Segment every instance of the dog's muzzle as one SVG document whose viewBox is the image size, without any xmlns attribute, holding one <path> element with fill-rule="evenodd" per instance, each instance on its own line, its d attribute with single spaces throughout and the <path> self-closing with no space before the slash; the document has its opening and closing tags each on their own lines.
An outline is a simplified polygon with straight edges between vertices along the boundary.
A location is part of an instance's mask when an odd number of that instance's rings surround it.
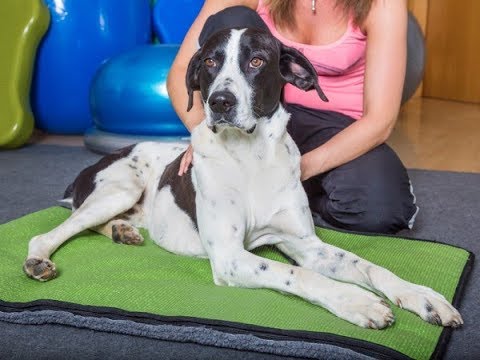
<svg viewBox="0 0 480 360">
<path fill-rule="evenodd" d="M 223 126 L 226 127 L 234 127 L 243 130 L 249 134 L 253 133 L 256 127 L 256 124 L 250 128 L 246 129 L 236 122 L 236 115 L 237 98 L 231 91 L 215 91 L 210 96 L 208 100 L 208 105 L 211 111 L 212 124 L 208 127 L 215 133 L 217 133 L 219 127 Z"/>
<path fill-rule="evenodd" d="M 231 112 L 235 107 L 237 103 L 236 98 L 234 94 L 228 91 L 217 91 L 212 93 L 208 101 L 209 106 L 213 113 L 220 114 L 227 114 Z"/>
</svg>

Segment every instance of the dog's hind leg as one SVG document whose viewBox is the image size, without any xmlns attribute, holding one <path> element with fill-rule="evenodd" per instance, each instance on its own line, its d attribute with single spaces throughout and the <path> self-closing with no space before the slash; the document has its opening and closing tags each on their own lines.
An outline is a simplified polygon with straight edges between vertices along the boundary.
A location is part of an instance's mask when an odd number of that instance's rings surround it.
<svg viewBox="0 0 480 360">
<path fill-rule="evenodd" d="M 126 220 L 122 219 L 115 218 L 106 223 L 92 228 L 95 231 L 111 239 L 116 243 L 131 245 L 138 245 L 142 244 L 144 240 L 138 229 Z"/>
<path fill-rule="evenodd" d="M 126 182 L 124 183 L 116 182 L 103 185 L 93 191 L 78 209 L 74 211 L 68 219 L 50 232 L 32 238 L 29 244 L 28 256 L 24 264 L 24 270 L 27 275 L 32 278 L 41 281 L 45 281 L 56 277 L 56 266 L 50 259 L 51 254 L 62 244 L 73 236 L 87 229 L 92 228 L 107 223 L 118 215 L 132 208 L 139 200 L 143 192 L 143 187 L 135 182 Z"/>
</svg>

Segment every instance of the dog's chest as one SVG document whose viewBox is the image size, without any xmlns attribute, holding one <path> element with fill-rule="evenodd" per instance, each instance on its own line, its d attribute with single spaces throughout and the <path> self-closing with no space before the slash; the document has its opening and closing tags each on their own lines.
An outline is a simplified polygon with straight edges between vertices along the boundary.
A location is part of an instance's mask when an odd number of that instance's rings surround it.
<svg viewBox="0 0 480 360">
<path fill-rule="evenodd" d="M 299 157 L 298 151 L 290 137 L 286 136 L 283 141 L 254 141 L 241 143 L 230 140 L 223 142 L 205 140 L 195 147 L 194 162 L 194 182 L 197 194 L 197 209 L 212 208 L 212 213 L 216 216 L 225 215 L 229 217 L 243 216 L 252 227 L 267 226 L 276 212 L 295 203 L 295 199 L 301 192 Z"/>
</svg>

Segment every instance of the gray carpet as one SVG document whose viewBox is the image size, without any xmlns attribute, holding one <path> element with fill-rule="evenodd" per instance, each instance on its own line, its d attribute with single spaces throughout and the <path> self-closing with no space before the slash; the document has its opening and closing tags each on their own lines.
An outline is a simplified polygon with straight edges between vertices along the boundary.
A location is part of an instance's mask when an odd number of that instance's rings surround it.
<svg viewBox="0 0 480 360">
<path fill-rule="evenodd" d="M 0 358 L 35 359 L 47 359 L 64 358 L 68 352 L 70 358 L 92 359 L 97 358 L 188 358 L 271 359 L 284 357 L 262 354 L 258 357 L 252 352 L 216 348 L 194 344 L 170 342 L 126 335 L 103 333 L 57 325 L 27 326 L 0 322 Z M 14 151 L 0 151 L 0 224 L 35 211 L 55 205 L 55 200 L 60 199 L 66 187 L 80 170 L 100 157 L 83 148 L 34 145 Z M 474 174 L 410 170 L 420 210 L 414 229 L 399 234 L 403 236 L 441 241 L 466 248 L 478 255 L 480 251 L 480 174 Z M 471 359 L 480 358 L 480 308 L 478 304 L 480 296 L 480 269 L 475 265 L 460 309 L 466 323 L 462 329 L 454 331 L 445 359 Z"/>
</svg>

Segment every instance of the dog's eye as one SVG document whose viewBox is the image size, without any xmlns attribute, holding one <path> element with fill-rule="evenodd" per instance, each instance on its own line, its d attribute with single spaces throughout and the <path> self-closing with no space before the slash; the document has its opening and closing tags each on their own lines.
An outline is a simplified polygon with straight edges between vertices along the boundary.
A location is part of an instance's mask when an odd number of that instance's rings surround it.
<svg viewBox="0 0 480 360">
<path fill-rule="evenodd" d="M 264 61 L 264 60 L 257 57 L 254 57 L 250 62 L 250 67 L 254 68 L 258 68 L 263 65 Z"/>
<path fill-rule="evenodd" d="M 204 60 L 204 64 L 205 63 L 207 67 L 214 67 L 216 66 L 216 62 L 211 58 L 208 58 Z"/>
</svg>

